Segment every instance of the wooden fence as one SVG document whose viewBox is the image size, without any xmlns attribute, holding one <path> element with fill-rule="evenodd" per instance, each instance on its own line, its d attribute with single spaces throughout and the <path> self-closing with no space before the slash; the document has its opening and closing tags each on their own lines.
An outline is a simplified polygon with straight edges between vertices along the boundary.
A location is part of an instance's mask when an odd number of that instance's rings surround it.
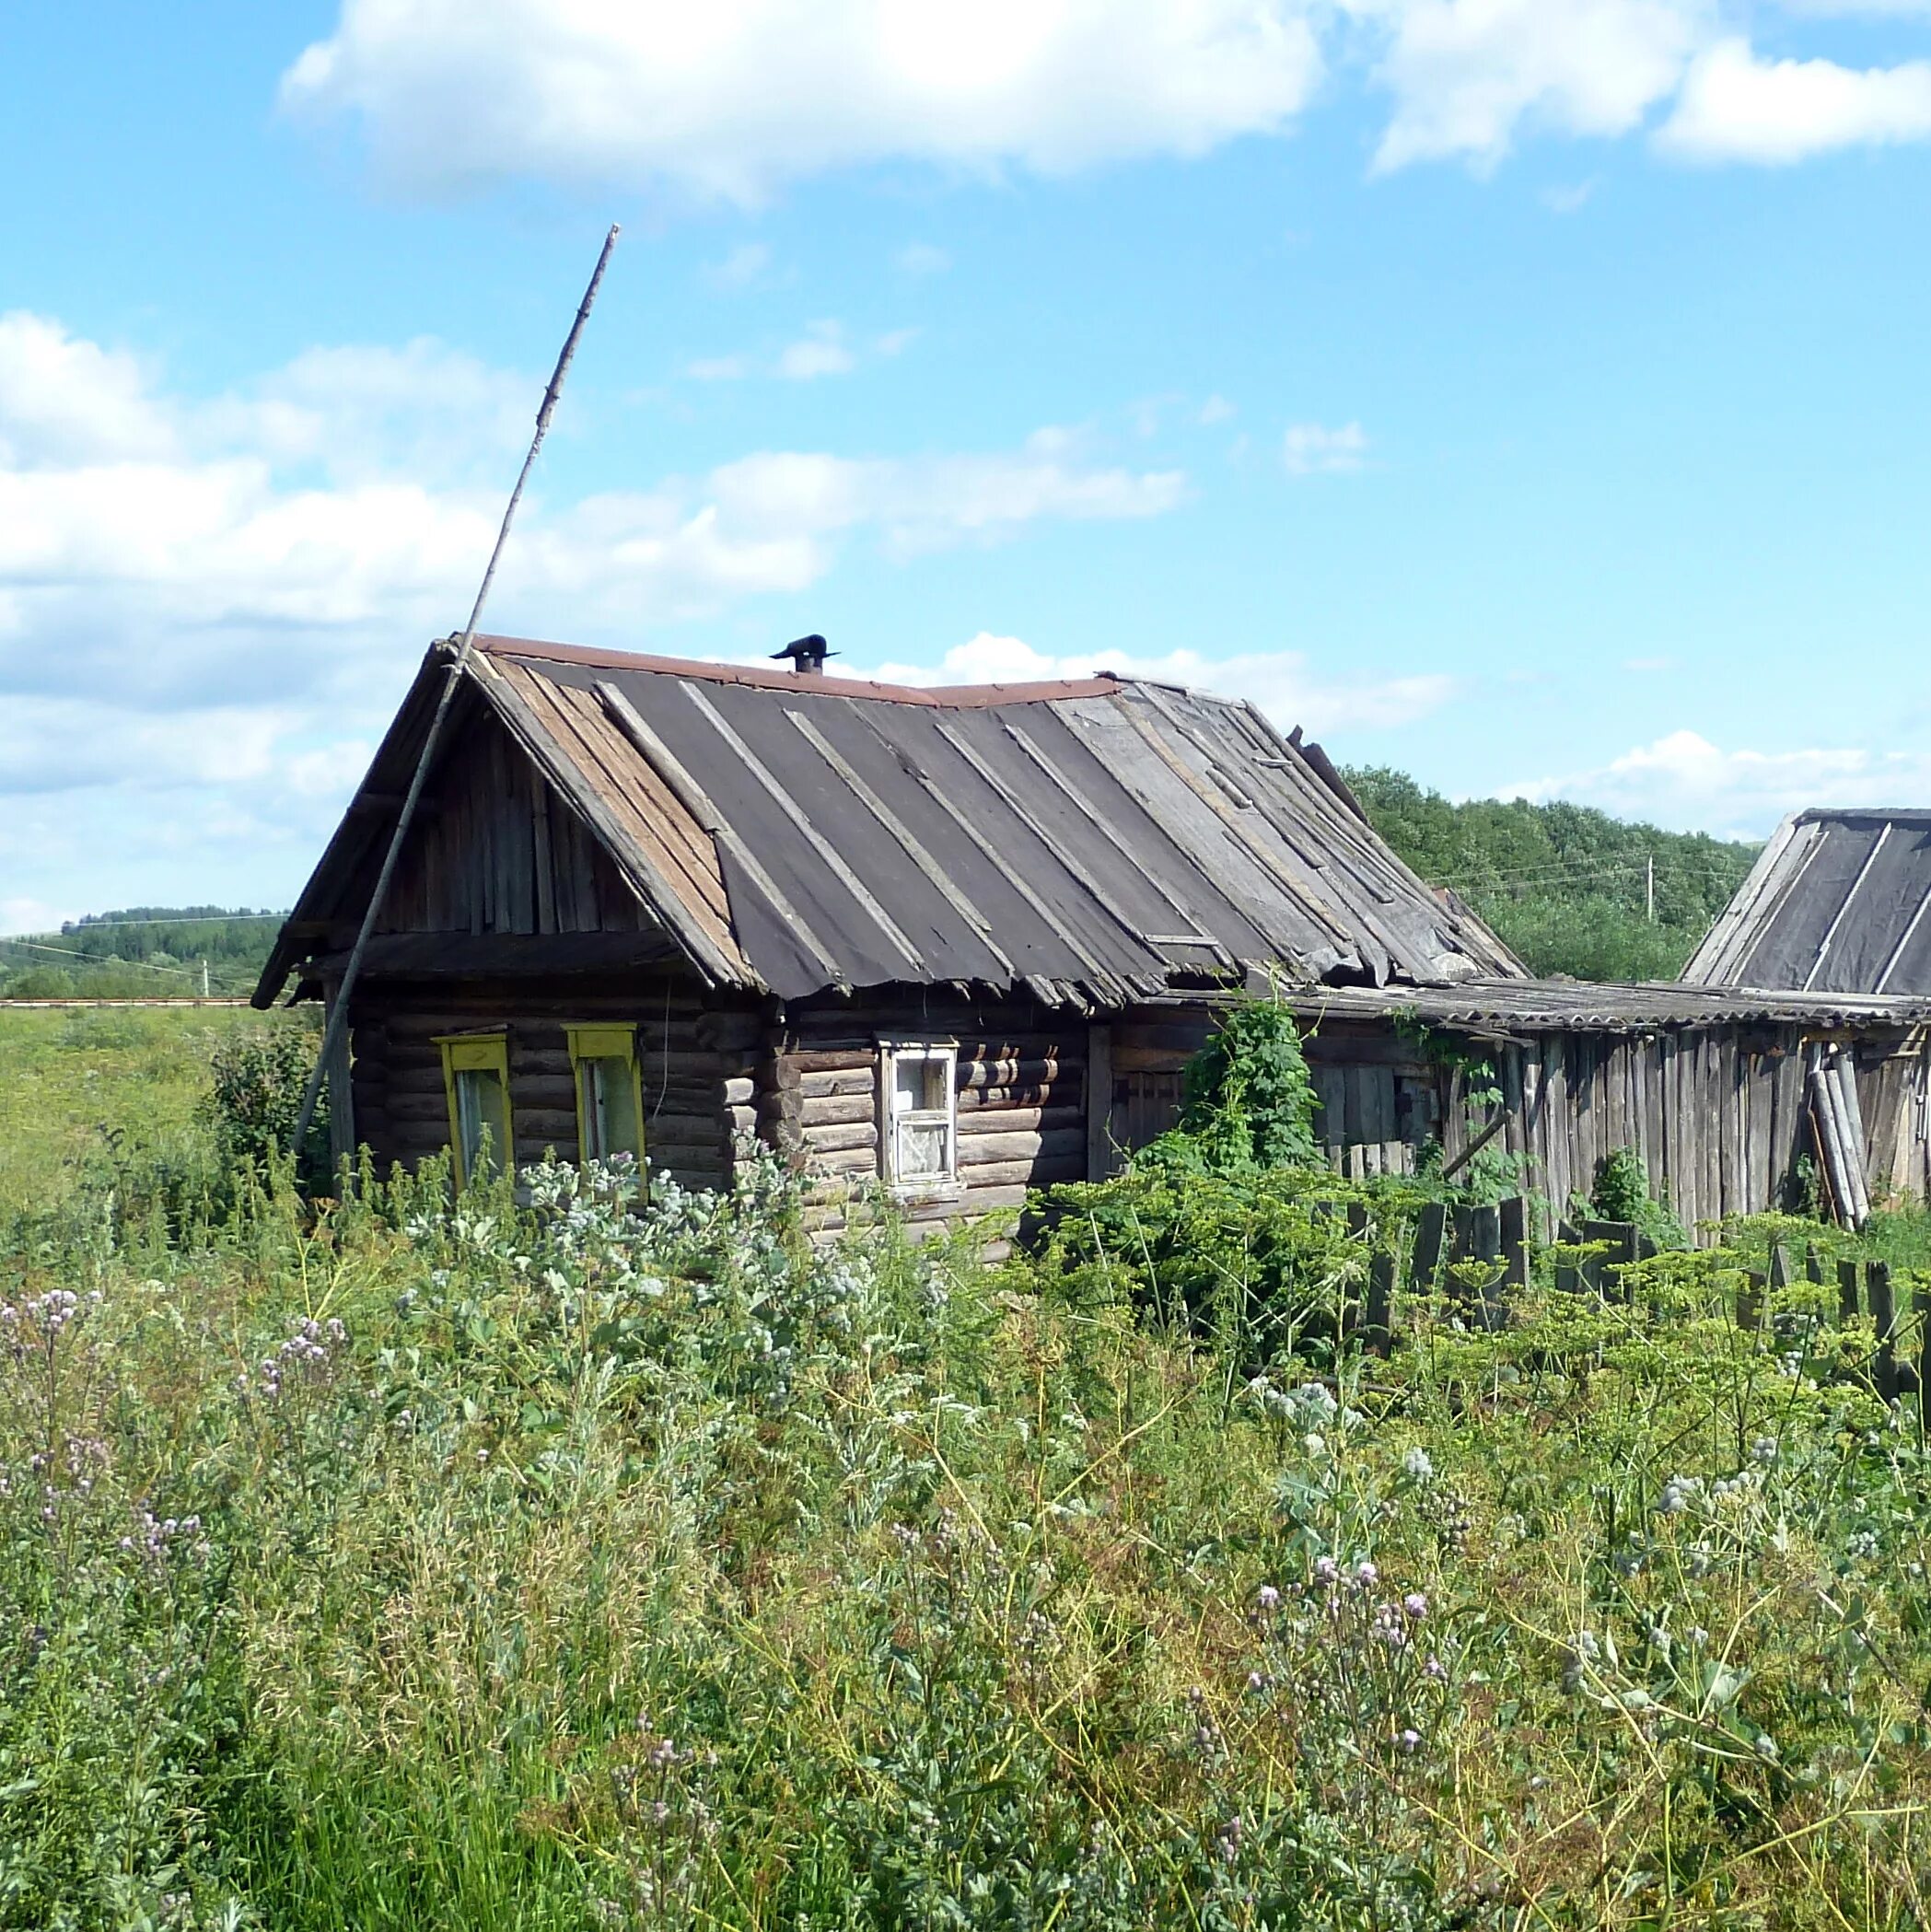
<svg viewBox="0 0 1931 1932">
<path fill-rule="evenodd" d="M 1518 1196 L 1485 1207 L 1427 1203 L 1418 1212 L 1404 1262 L 1397 1245 L 1378 1240 L 1371 1250 L 1365 1291 L 1345 1322 L 1369 1351 L 1386 1356 L 1396 1343 L 1396 1303 L 1402 1292 L 1427 1297 L 1445 1286 L 1460 1294 L 1471 1327 L 1492 1333 L 1506 1329 L 1513 1319 L 1512 1301 L 1529 1284 L 1534 1253 L 1527 1203 Z M 1820 1288 L 1834 1279 L 1835 1298 L 1823 1304 L 1823 1314 L 1846 1327 L 1867 1315 L 1876 1339 L 1864 1376 L 1882 1400 L 1931 1394 L 1931 1282 L 1911 1284 L 1903 1307 L 1888 1262 L 1844 1259 L 1831 1264 L 1812 1243 L 1797 1264 L 1784 1243 L 1768 1246 L 1762 1269 L 1745 1269 L 1734 1298 L 1734 1315 L 1740 1330 L 1768 1333 L 1774 1319 L 1773 1296 L 1801 1279 Z M 1555 1261 L 1553 1278 L 1557 1289 L 1621 1303 L 1634 1298 L 1623 1270 L 1658 1255 L 1657 1245 L 1634 1223 L 1585 1219 L 1579 1227 L 1565 1220 L 1558 1229 L 1557 1247 L 1592 1251 Z M 1346 1209 L 1350 1230 L 1364 1240 L 1369 1232 L 1366 1207 L 1352 1202 Z M 1477 1263 L 1458 1279 L 1458 1265 Z M 1914 1341 L 1914 1360 L 1901 1352 Z"/>
</svg>

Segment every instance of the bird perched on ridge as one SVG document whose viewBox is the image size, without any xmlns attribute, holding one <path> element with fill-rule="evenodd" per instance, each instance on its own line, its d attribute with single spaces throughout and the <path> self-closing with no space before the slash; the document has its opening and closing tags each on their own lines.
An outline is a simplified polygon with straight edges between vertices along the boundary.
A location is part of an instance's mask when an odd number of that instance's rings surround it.
<svg viewBox="0 0 1931 1932">
<path fill-rule="evenodd" d="M 826 639 L 820 634 L 811 634 L 793 641 L 772 655 L 774 659 L 791 661 L 795 671 L 803 674 L 821 672 L 827 657 L 840 654 L 828 649 Z"/>
</svg>

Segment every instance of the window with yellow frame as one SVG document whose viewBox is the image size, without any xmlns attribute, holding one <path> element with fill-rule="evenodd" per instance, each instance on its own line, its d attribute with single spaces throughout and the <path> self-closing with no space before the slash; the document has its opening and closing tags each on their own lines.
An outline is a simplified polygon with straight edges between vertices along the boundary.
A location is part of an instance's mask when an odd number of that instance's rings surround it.
<svg viewBox="0 0 1931 1932">
<path fill-rule="evenodd" d="M 506 1030 L 491 1032 L 440 1036 L 436 1040 L 441 1053 L 458 1188 L 514 1165 L 514 1143 L 509 1089 Z"/>
<path fill-rule="evenodd" d="M 580 1159 L 607 1161 L 625 1153 L 634 1158 L 641 1172 L 645 1156 L 644 1118 L 635 1028 L 629 1025 L 599 1023 L 566 1026 L 576 1098 Z"/>
</svg>

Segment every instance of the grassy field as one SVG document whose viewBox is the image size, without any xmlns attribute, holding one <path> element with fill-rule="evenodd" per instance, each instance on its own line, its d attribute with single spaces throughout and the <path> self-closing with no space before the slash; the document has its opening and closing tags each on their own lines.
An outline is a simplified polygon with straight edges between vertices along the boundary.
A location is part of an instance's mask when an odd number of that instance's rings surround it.
<svg viewBox="0 0 1931 1932">
<path fill-rule="evenodd" d="M 205 1088 L 209 1058 L 220 1042 L 272 1026 L 303 1023 L 235 1008 L 11 1007 L 0 1002 L 0 1220 L 13 1210 L 50 1205 L 72 1190 L 86 1164 L 117 1146 L 133 1156 L 153 1155 L 193 1141 L 193 1111 Z"/>
<path fill-rule="evenodd" d="M 116 1104 L 170 1160 L 191 1136 L 206 1020 L 2 1015 L 12 1204 L 0 1257 L 0 1927 L 893 1927 L 1159 1928 L 1902 1927 L 1923 1926 L 1931 1778 L 1931 1465 L 1914 1406 L 1886 1408 L 1856 1377 L 1871 1336 L 1817 1321 L 1810 1289 L 1786 1290 L 1762 1333 L 1736 1325 L 1731 1255 L 1662 1256 L 1615 1306 L 1532 1287 L 1506 1333 L 1472 1333 L 1454 1300 L 1407 1302 L 1390 1359 L 1322 1342 L 1321 1310 L 1359 1287 L 1367 1249 L 1284 1183 L 1273 1191 L 1268 1279 L 1309 1313 L 1294 1352 L 1258 1344 L 1239 1254 L 1222 1248 L 1193 1321 L 1152 1319 L 1129 1254 L 983 1265 L 964 1245 L 913 1247 L 885 1225 L 827 1252 L 798 1240 L 791 1183 L 762 1169 L 729 1201 L 663 1195 L 640 1217 L 555 1170 L 533 1176 L 533 1205 L 376 1181 L 321 1215 L 241 1183 L 219 1217 L 184 1209 L 179 1162 L 75 1163 Z"/>
</svg>

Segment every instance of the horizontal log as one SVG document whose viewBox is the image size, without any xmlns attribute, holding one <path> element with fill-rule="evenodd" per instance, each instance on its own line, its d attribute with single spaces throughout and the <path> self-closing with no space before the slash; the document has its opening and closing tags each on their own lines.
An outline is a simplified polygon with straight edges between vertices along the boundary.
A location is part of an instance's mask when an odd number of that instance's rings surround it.
<svg viewBox="0 0 1931 1932">
<path fill-rule="evenodd" d="M 748 1105 L 735 1105 L 721 1110 L 722 1120 L 730 1133 L 755 1133 L 758 1125 L 758 1115 L 755 1108 Z"/>
<path fill-rule="evenodd" d="M 842 1067 L 801 1074 L 799 1085 L 803 1097 L 808 1103 L 815 1100 L 840 1097 L 861 1093 L 869 1096 L 875 1092 L 878 1077 L 875 1062 L 868 1060 L 861 1066 Z"/>
<path fill-rule="evenodd" d="M 803 1101 L 800 1117 L 805 1126 L 842 1124 L 863 1122 L 869 1124 L 875 1118 L 875 1098 L 869 1091 L 860 1094 L 841 1096 L 806 1097 Z"/>
<path fill-rule="evenodd" d="M 961 1149 L 993 1136 L 1019 1132 L 1048 1133 L 1076 1129 L 1084 1133 L 1084 1110 L 1076 1106 L 1052 1108 L 1016 1106 L 961 1111 L 956 1123 Z"/>
<path fill-rule="evenodd" d="M 1014 1186 L 1023 1194 L 1027 1187 L 1042 1187 L 1087 1178 L 1084 1149 L 1076 1156 L 993 1163 L 961 1170 L 961 1178 L 969 1182 L 969 1193 L 975 1200 L 983 1190 Z"/>
<path fill-rule="evenodd" d="M 876 1146 L 878 1138 L 877 1128 L 870 1123 L 805 1125 L 802 1131 L 803 1143 L 808 1153 L 832 1153 Z"/>
<path fill-rule="evenodd" d="M 875 1042 L 854 1042 L 828 1047 L 800 1045 L 787 1050 L 783 1056 L 786 1063 L 797 1070 L 802 1079 L 815 1073 L 864 1070 L 868 1072 L 876 1066 L 878 1050 Z"/>
<path fill-rule="evenodd" d="M 873 1141 L 863 1146 L 836 1149 L 810 1148 L 807 1150 L 808 1171 L 824 1173 L 847 1179 L 855 1177 L 877 1177 L 878 1170 L 878 1150 Z"/>
<path fill-rule="evenodd" d="M 959 1163 L 962 1171 L 983 1165 L 1025 1161 L 1049 1161 L 1084 1156 L 1086 1137 L 1083 1126 L 1047 1133 L 1027 1132 L 995 1133 L 959 1137 Z"/>
<path fill-rule="evenodd" d="M 1051 1081 L 1064 1074 L 1076 1075 L 1083 1065 L 1084 1054 L 1049 1053 L 1026 1056 L 995 1054 L 988 1057 L 961 1057 L 960 1064 L 960 1084 L 962 1088 Z"/>
<path fill-rule="evenodd" d="M 722 1083 L 722 1104 L 735 1106 L 753 1104 L 757 1098 L 755 1079 L 747 1074 L 729 1077 Z"/>
</svg>

